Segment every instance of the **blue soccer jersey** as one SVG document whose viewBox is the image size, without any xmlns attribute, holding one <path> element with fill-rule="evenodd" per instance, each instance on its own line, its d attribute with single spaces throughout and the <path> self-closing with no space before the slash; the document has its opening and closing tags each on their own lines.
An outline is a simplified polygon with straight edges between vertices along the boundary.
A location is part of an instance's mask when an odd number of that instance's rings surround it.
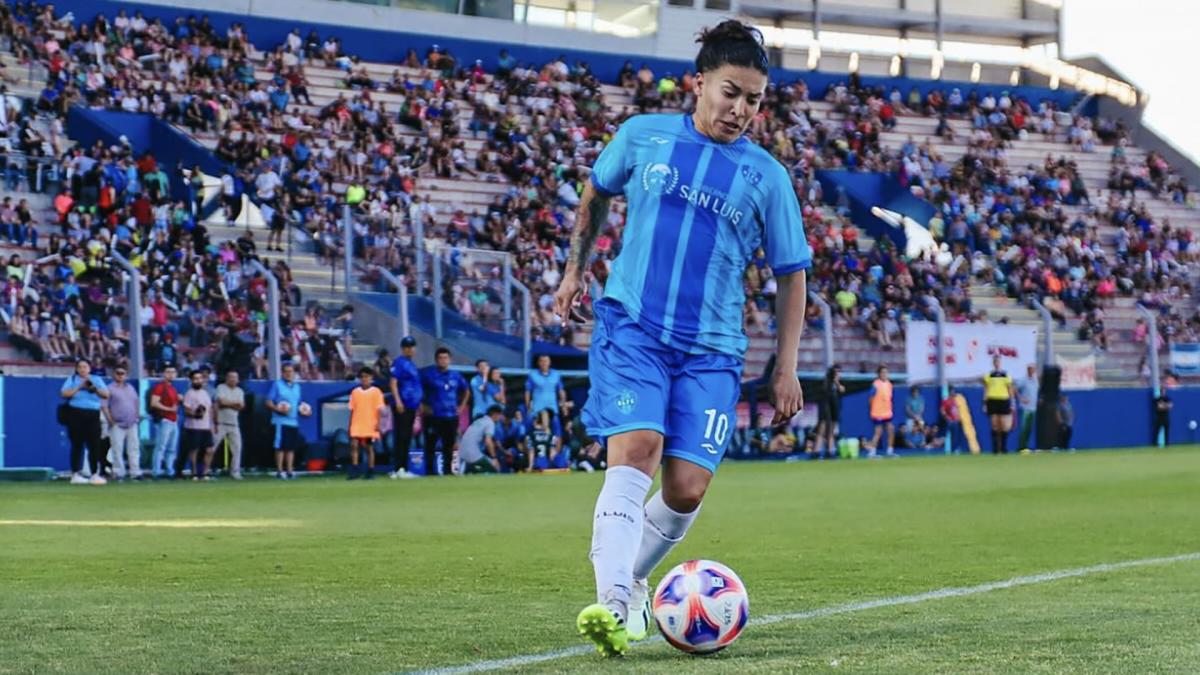
<svg viewBox="0 0 1200 675">
<path fill-rule="evenodd" d="M 714 141 L 697 131 L 689 114 L 647 114 L 628 119 L 596 161 L 590 180 L 600 195 L 625 195 L 628 207 L 621 252 L 613 264 L 604 295 L 619 302 L 637 323 L 663 343 L 688 353 L 720 353 L 743 357 L 748 341 L 743 331 L 743 271 L 760 246 L 776 276 L 810 268 L 812 258 L 789 173 L 767 151 L 744 137 L 728 145 Z"/>
</svg>

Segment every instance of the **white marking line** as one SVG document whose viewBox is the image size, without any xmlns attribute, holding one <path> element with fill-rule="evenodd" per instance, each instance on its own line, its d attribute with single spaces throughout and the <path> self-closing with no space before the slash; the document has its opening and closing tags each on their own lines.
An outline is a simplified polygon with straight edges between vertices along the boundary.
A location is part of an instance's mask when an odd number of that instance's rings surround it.
<svg viewBox="0 0 1200 675">
<path fill-rule="evenodd" d="M 53 526 L 76 527 L 138 527 L 180 529 L 201 528 L 262 528 L 297 527 L 300 522 L 291 520 L 257 519 L 193 519 L 189 520 L 132 520 L 126 521 L 104 520 L 0 520 L 0 526 Z"/>
<path fill-rule="evenodd" d="M 791 621 L 800 621 L 879 608 L 920 603 L 933 600 L 974 595 L 995 591 L 1132 568 L 1200 560 L 1200 551 L 1174 556 L 1125 561 L 1023 576 L 966 587 L 950 587 L 917 594 L 837 605 L 794 613 L 771 615 L 751 620 L 750 625 L 759 626 Z M 456 675 L 519 667 L 592 653 L 595 649 L 588 644 L 537 654 L 524 655 L 463 665 L 416 671 L 412 671 L 410 675 Z M 638 647 L 663 642 L 661 635 L 632 645 Z"/>
</svg>

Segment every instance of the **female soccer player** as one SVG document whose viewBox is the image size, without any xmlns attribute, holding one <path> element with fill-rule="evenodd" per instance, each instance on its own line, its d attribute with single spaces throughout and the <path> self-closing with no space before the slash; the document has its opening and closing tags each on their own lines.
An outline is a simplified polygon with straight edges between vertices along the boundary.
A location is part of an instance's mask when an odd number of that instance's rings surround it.
<svg viewBox="0 0 1200 675">
<path fill-rule="evenodd" d="M 614 263 L 602 300 L 598 301 L 589 358 L 590 394 L 582 415 L 591 435 L 606 439 L 609 465 L 594 513 L 591 555 L 599 600 L 580 612 L 576 626 L 605 655 L 624 654 L 630 641 L 645 637 L 649 618 L 648 576 L 689 529 L 728 443 L 734 420 L 747 341 L 742 329 L 743 270 L 760 247 L 778 280 L 778 356 L 770 387 L 778 422 L 790 419 L 803 405 L 796 370 L 811 256 L 789 173 L 765 150 L 742 136 L 760 107 L 768 81 L 768 60 L 758 31 L 733 19 L 701 33 L 697 65 L 695 113 L 638 115 L 625 122 L 597 160 L 583 193 L 566 271 L 555 298 L 558 314 L 566 321 L 581 292 L 592 247 L 606 221 L 611 198 L 623 194 L 629 204 L 622 251 Z M 645 501 L 659 464 L 663 465 L 662 489 Z"/>
</svg>

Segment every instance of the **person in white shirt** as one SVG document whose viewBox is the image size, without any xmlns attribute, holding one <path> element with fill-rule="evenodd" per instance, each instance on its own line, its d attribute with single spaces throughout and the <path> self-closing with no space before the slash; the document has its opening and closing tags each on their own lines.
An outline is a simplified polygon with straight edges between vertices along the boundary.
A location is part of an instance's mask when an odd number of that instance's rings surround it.
<svg viewBox="0 0 1200 675">
<path fill-rule="evenodd" d="M 262 200 L 268 202 L 273 202 L 276 195 L 276 191 L 282 183 L 279 177 L 275 172 L 273 168 L 268 168 L 265 172 L 259 175 L 255 182 L 258 197 Z"/>
<path fill-rule="evenodd" d="M 462 473 L 494 473 L 500 471 L 497 457 L 496 444 L 494 439 L 496 424 L 503 416 L 502 408 L 496 404 L 488 408 L 487 413 L 474 421 L 462 435 L 459 446 L 459 457 L 463 467 Z"/>
<path fill-rule="evenodd" d="M 244 392 L 239 386 L 239 373 L 235 370 L 231 370 L 226 373 L 224 382 L 217 387 L 216 392 L 217 423 L 214 445 L 219 448 L 222 443 L 227 441 L 231 459 L 228 467 L 230 475 L 234 480 L 242 480 L 241 466 L 242 440 L 238 416 L 245 406 Z"/>
</svg>

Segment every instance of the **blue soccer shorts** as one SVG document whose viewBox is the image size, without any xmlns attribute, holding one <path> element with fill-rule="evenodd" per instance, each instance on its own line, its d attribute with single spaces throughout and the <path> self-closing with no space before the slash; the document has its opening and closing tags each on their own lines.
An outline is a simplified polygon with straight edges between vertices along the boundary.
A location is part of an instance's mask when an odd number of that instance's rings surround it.
<svg viewBox="0 0 1200 675">
<path fill-rule="evenodd" d="M 743 362 L 739 358 L 724 354 L 690 354 L 671 347 L 645 332 L 641 326 L 627 314 L 619 303 L 610 300 L 596 303 L 596 318 L 589 355 L 590 392 L 582 413 L 584 423 L 590 435 L 603 440 L 621 433 L 637 430 L 655 430 L 664 436 L 664 456 L 680 458 L 715 472 L 727 449 L 736 423 L 736 405 L 739 398 Z"/>
</svg>

